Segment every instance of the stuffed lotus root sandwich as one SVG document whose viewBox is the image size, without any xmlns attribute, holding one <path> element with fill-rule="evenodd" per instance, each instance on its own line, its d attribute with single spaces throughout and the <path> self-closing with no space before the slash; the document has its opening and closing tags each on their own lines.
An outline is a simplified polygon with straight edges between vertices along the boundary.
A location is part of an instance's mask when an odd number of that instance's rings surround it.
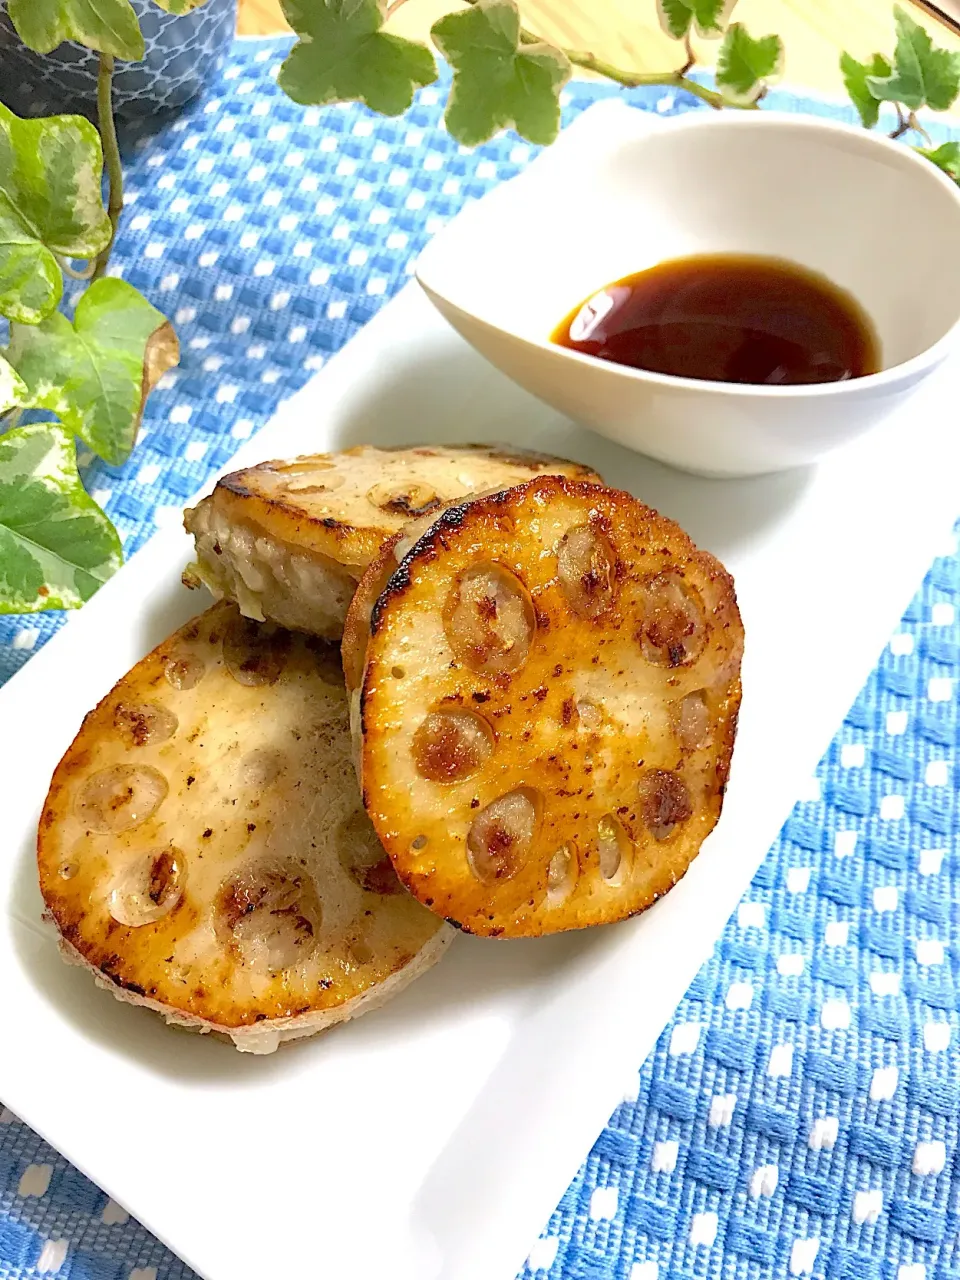
<svg viewBox="0 0 960 1280">
<path fill-rule="evenodd" d="M 435 962 L 452 931 L 403 889 L 362 808 L 353 768 L 343 680 L 337 652 L 321 641 L 248 620 L 223 602 L 185 626 L 135 666 L 89 715 L 54 774 L 39 828 L 38 852 L 41 888 L 67 957 L 85 966 L 117 997 L 158 1010 L 169 1022 L 229 1036 L 239 1049 L 269 1053 L 283 1040 L 306 1036 L 382 1004 Z"/>
<path fill-rule="evenodd" d="M 347 619 L 343 649 L 361 784 L 366 809 L 400 879 L 424 906 L 468 931 L 489 936 L 537 935 L 620 920 L 648 906 L 681 878 L 719 817 L 738 717 L 743 632 L 731 578 L 713 557 L 698 550 L 678 526 L 623 492 L 556 476 L 543 476 L 495 494 L 468 499 L 386 546 L 367 570 Z"/>
<path fill-rule="evenodd" d="M 184 577 L 189 586 L 205 583 L 215 596 L 235 601 L 246 616 L 339 640 L 346 612 L 360 575 L 383 544 L 413 518 L 438 514 L 443 507 L 472 493 L 509 486 L 552 471 L 572 478 L 599 479 L 588 467 L 551 456 L 496 446 L 429 446 L 389 450 L 364 445 L 341 452 L 264 463 L 222 478 L 210 496 L 186 513 L 185 526 L 196 540 L 196 562 Z"/>
</svg>

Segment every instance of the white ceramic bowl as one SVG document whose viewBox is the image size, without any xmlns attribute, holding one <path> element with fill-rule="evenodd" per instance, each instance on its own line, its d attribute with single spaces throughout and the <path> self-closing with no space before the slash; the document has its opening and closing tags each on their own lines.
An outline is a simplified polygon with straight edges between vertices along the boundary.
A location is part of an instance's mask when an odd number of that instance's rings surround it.
<svg viewBox="0 0 960 1280">
<path fill-rule="evenodd" d="M 960 190 L 928 161 L 879 135 L 817 118 L 758 112 L 696 113 L 666 121 L 608 99 L 591 107 L 520 175 L 467 207 L 430 242 L 417 263 L 417 279 L 444 316 L 487 359 L 528 391 L 607 437 L 673 465 L 707 475 L 751 475 L 807 464 L 877 424 L 940 364 L 956 343 L 960 318 Z M 872 319 L 881 342 L 881 372 L 839 383 L 798 386 L 753 386 L 680 378 L 616 365 L 553 345 L 548 335 L 574 306 L 604 285 L 663 260 L 695 253 L 727 251 L 777 255 L 818 271 L 854 294 Z"/>
</svg>

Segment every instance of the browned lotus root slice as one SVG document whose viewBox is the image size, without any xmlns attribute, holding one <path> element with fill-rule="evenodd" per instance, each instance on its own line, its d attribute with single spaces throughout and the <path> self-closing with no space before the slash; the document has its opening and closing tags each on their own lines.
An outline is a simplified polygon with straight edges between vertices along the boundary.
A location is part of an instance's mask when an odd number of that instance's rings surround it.
<svg viewBox="0 0 960 1280">
<path fill-rule="evenodd" d="M 644 909 L 680 879 L 718 818 L 730 764 L 739 704 L 743 632 L 731 579 L 714 557 L 697 550 L 680 528 L 622 491 L 546 476 L 449 509 L 412 544 L 409 536 L 387 545 L 362 579 L 345 628 L 344 657 L 365 807 L 401 879 L 425 906 L 469 931 L 482 935 L 527 936 L 615 921 Z"/>
<path fill-rule="evenodd" d="M 195 537 L 197 561 L 184 576 L 189 586 L 204 582 L 216 596 L 236 601 L 245 615 L 333 639 L 340 638 L 347 609 L 359 577 L 383 544 L 409 521 L 424 516 L 435 518 L 444 507 L 470 494 L 511 486 L 540 474 L 555 473 L 581 479 L 599 480 L 588 467 L 547 455 L 488 445 L 383 449 L 364 445 L 341 452 L 270 462 L 223 477 L 211 495 L 185 514 L 185 527 Z"/>
<path fill-rule="evenodd" d="M 243 619 L 232 605 L 220 603 L 186 626 L 139 663 L 89 715 L 55 773 L 40 824 L 38 850 L 41 888 L 68 957 L 84 964 L 116 995 L 164 1013 L 169 1021 L 227 1034 L 240 1049 L 268 1053 L 283 1040 L 305 1036 L 379 1005 L 437 960 L 453 932 L 404 891 L 362 808 L 352 762 L 344 685 L 336 652 L 323 642 Z"/>
</svg>

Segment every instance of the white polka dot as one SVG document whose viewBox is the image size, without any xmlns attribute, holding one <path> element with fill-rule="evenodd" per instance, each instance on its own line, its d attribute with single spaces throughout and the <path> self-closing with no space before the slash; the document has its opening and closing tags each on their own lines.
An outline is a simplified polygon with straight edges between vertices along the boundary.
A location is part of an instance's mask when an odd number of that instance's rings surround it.
<svg viewBox="0 0 960 1280">
<path fill-rule="evenodd" d="M 422 209 L 425 203 L 425 196 L 419 192 L 414 192 L 410 194 L 405 202 L 405 206 L 408 210 L 415 211 Z"/>
<path fill-rule="evenodd" d="M 301 342 L 305 339 L 307 331 L 305 325 L 296 325 L 291 328 L 288 334 L 288 340 L 292 343 L 297 343 Z"/>
<path fill-rule="evenodd" d="M 176 323 L 182 325 L 190 323 L 196 318 L 196 308 L 189 306 L 178 308 L 175 314 L 175 319 Z"/>
<path fill-rule="evenodd" d="M 231 204 L 225 211 L 223 215 L 224 221 L 240 221 L 244 216 L 245 210 L 240 204 Z"/>
<path fill-rule="evenodd" d="M 352 266 L 359 266 L 364 265 L 367 261 L 368 257 L 367 250 L 360 248 L 351 250 L 348 259 L 348 264 Z"/>
<path fill-rule="evenodd" d="M 205 228 L 203 224 L 197 223 L 193 223 L 188 225 L 183 234 L 186 240 L 192 240 L 199 239 L 204 232 Z"/>
<path fill-rule="evenodd" d="M 915 953 L 918 964 L 926 966 L 933 966 L 942 964 L 944 960 L 944 945 L 939 939 L 924 938 L 915 940 Z"/>
<path fill-rule="evenodd" d="M 825 931 L 825 943 L 829 946 L 846 946 L 848 943 L 849 927 L 849 922 L 843 921 L 832 921 L 827 924 Z"/>
<path fill-rule="evenodd" d="M 852 1208 L 852 1216 L 854 1223 L 859 1225 L 876 1223 L 882 1211 L 883 1205 L 883 1198 L 881 1189 L 866 1189 L 855 1192 Z"/>
<path fill-rule="evenodd" d="M 731 984 L 727 991 L 725 1002 L 728 1009 L 733 1010 L 747 1009 L 751 1006 L 754 992 L 751 984 L 743 982 L 736 982 Z"/>
<path fill-rule="evenodd" d="M 249 329 L 251 321 L 249 317 L 243 316 L 238 316 L 231 322 L 230 329 L 231 333 L 236 334 L 240 334 L 244 333 Z"/>
<path fill-rule="evenodd" d="M 769 1198 L 774 1195 L 778 1186 L 779 1174 L 777 1165 L 766 1165 L 756 1168 L 750 1177 L 749 1190 L 750 1195 L 754 1200 L 763 1197 Z"/>
<path fill-rule="evenodd" d="M 184 424 L 190 421 L 193 411 L 193 407 L 188 404 L 178 404 L 172 408 L 169 415 L 169 419 L 172 423 L 179 424 Z"/>
<path fill-rule="evenodd" d="M 695 1213 L 691 1220 L 689 1238 L 691 1245 L 709 1247 L 715 1242 L 718 1226 L 718 1214 L 711 1212 Z"/>
<path fill-rule="evenodd" d="M 199 256 L 198 260 L 200 267 L 208 267 L 212 266 L 217 262 L 219 255 L 216 251 L 206 251 Z"/>
<path fill-rule="evenodd" d="M 242 140 L 235 143 L 231 151 L 232 158 L 245 158 L 250 156 L 251 152 L 251 145 L 249 141 Z"/>
<path fill-rule="evenodd" d="M 172 202 L 170 208 L 172 213 L 185 213 L 189 208 L 190 201 L 185 196 L 177 196 Z"/>
<path fill-rule="evenodd" d="M 102 1213 L 102 1222 L 106 1225 L 124 1225 L 129 1219 L 129 1215 L 126 1210 L 112 1199 L 108 1199 Z"/>
<path fill-rule="evenodd" d="M 175 178 L 173 174 L 165 174 L 157 181 L 157 187 L 162 190 L 168 190 L 173 188 L 175 184 Z"/>
<path fill-rule="evenodd" d="M 865 747 L 863 743 L 842 744 L 840 762 L 842 767 L 849 768 L 853 768 L 862 767 L 865 762 Z"/>
<path fill-rule="evenodd" d="M 268 369 L 261 374 L 261 383 L 271 385 L 278 383 L 281 376 L 281 371 L 276 369 Z"/>
<path fill-rule="evenodd" d="M 154 463 L 150 463 L 142 466 L 136 476 L 136 482 L 142 485 L 148 486 L 154 483 L 160 473 L 160 466 Z"/>
<path fill-rule="evenodd" d="M 317 371 L 323 368 L 325 361 L 323 356 L 319 354 L 313 354 L 305 359 L 302 364 L 303 368 L 310 371 Z"/>
<path fill-rule="evenodd" d="M 476 172 L 476 177 L 483 180 L 494 179 L 497 175 L 497 167 L 495 163 L 491 161 L 482 161 L 477 165 Z"/>
<path fill-rule="evenodd" d="M 821 1006 L 820 1017 L 821 1026 L 828 1030 L 836 1030 L 845 1029 L 850 1026 L 851 1016 L 850 1007 L 845 998 L 826 999 Z"/>
<path fill-rule="evenodd" d="M 236 397 L 238 390 L 237 386 L 230 384 L 221 384 L 217 389 L 215 397 L 217 403 L 233 403 Z"/>
<path fill-rule="evenodd" d="M 808 1145 L 811 1150 L 833 1150 L 837 1140 L 839 1123 L 838 1117 L 830 1116 L 815 1119 L 808 1136 Z"/>
<path fill-rule="evenodd" d="M 683 1023 L 676 1026 L 672 1029 L 668 1051 L 671 1056 L 679 1056 L 693 1053 L 696 1049 L 699 1042 L 701 1031 L 701 1023 Z"/>
<path fill-rule="evenodd" d="M 156 241 L 151 241 L 145 247 L 144 252 L 144 256 L 151 259 L 157 259 L 163 256 L 167 246 L 162 242 Z"/>
<path fill-rule="evenodd" d="M 920 849 L 918 870 L 920 874 L 925 876 L 936 875 L 940 873 L 945 852 L 945 849 Z"/>
<path fill-rule="evenodd" d="M 951 678 L 945 677 L 934 677 L 929 680 L 927 688 L 927 698 L 934 702 L 947 702 L 951 700 L 953 695 L 953 682 Z"/>
<path fill-rule="evenodd" d="M 873 907 L 878 912 L 891 912 L 897 909 L 899 901 L 899 893 L 896 886 L 887 885 L 874 888 L 872 895 Z"/>
<path fill-rule="evenodd" d="M 186 460 L 195 462 L 203 459 L 206 454 L 208 447 L 206 443 L 199 441 L 194 441 L 189 443 L 184 451 L 184 456 Z"/>
<path fill-rule="evenodd" d="M 45 1240 L 41 1252 L 36 1264 L 36 1272 L 41 1275 L 58 1273 L 66 1259 L 69 1241 L 62 1239 L 57 1240 Z"/>
<path fill-rule="evenodd" d="M 708 1125 L 712 1128 L 723 1128 L 731 1125 L 738 1096 L 731 1094 L 725 1095 L 716 1095 L 711 1098 L 708 1116 Z"/>
<path fill-rule="evenodd" d="M 213 162 L 212 158 L 201 158 L 196 165 L 196 171 L 201 174 L 209 174 L 213 169 Z"/>
<path fill-rule="evenodd" d="M 651 1170 L 655 1173 L 670 1173 L 675 1170 L 678 1158 L 679 1144 L 676 1140 L 667 1140 L 665 1141 L 655 1141 L 653 1148 L 651 1162 Z"/>
<path fill-rule="evenodd" d="M 951 603 L 939 602 L 933 605 L 931 613 L 931 620 L 934 626 L 952 626 L 955 622 L 955 608 Z"/>
<path fill-rule="evenodd" d="M 275 208 L 279 206 L 283 197 L 279 190 L 273 189 L 264 194 L 261 202 L 263 206 L 268 207 Z"/>
<path fill-rule="evenodd" d="M 130 223 L 130 229 L 134 231 L 141 231 L 149 227 L 151 220 L 149 215 L 141 214 L 134 217 Z"/>
<path fill-rule="evenodd" d="M 896 656 L 908 656 L 914 652 L 914 637 L 908 633 L 897 633 L 890 638 L 889 646 L 892 654 Z"/>
<path fill-rule="evenodd" d="M 557 1253 L 559 1242 L 558 1238 L 554 1236 L 547 1236 L 536 1241 L 527 1258 L 527 1265 L 532 1270 L 546 1270 L 553 1266 Z"/>
<path fill-rule="evenodd" d="M 799 867 L 797 868 L 790 868 L 787 873 L 786 884 L 788 892 L 793 893 L 801 893 L 806 892 L 809 887 L 811 872 L 810 867 Z"/>
<path fill-rule="evenodd" d="M 880 818 L 884 820 L 898 820 L 903 818 L 905 810 L 905 798 L 901 795 L 887 795 L 882 797 L 880 804 L 879 813 Z"/>
<path fill-rule="evenodd" d="M 946 1150 L 944 1142 L 940 1140 L 918 1142 L 915 1148 L 912 1165 L 912 1170 L 915 1175 L 922 1176 L 931 1176 L 939 1174 L 944 1169 L 946 1162 Z"/>
<path fill-rule="evenodd" d="M 899 1083 L 899 1069 L 895 1066 L 883 1066 L 875 1069 L 872 1075 L 870 1089 L 870 1099 L 874 1101 L 889 1101 L 893 1098 Z"/>
<path fill-rule="evenodd" d="M 324 284 L 328 282 L 330 273 L 328 268 L 324 267 L 319 267 L 312 270 L 310 274 L 309 281 L 311 285 L 315 286 Z"/>
<path fill-rule="evenodd" d="M 253 270 L 253 275 L 257 277 L 265 277 L 271 275 L 275 269 L 275 264 L 272 260 L 264 259 L 260 259 L 255 264 Z"/>
<path fill-rule="evenodd" d="M 243 419 L 234 424 L 230 434 L 236 439 L 248 439 L 252 433 L 254 425 L 251 420 Z"/>
<path fill-rule="evenodd" d="M 300 257 L 309 257 L 313 250 L 313 242 L 309 240 L 300 240 L 295 245 L 293 249 L 293 256 Z"/>
<path fill-rule="evenodd" d="M 400 232 L 394 232 L 389 235 L 386 242 L 387 249 L 402 249 L 407 245 L 408 239 L 407 234 Z"/>
<path fill-rule="evenodd" d="M 815 1237 L 814 1239 L 799 1239 L 794 1242 L 791 1250 L 789 1270 L 792 1277 L 812 1274 L 821 1241 Z"/>
<path fill-rule="evenodd" d="M 768 1077 L 775 1078 L 783 1078 L 791 1076 L 793 1061 L 793 1044 L 786 1043 L 773 1046 L 768 1059 L 767 1072 Z"/>
<path fill-rule="evenodd" d="M 524 164 L 529 160 L 530 152 L 530 148 L 525 145 L 517 145 L 512 148 L 509 157 L 511 163 L 516 164 Z"/>
<path fill-rule="evenodd" d="M 887 735 L 898 736 L 902 735 L 906 732 L 908 724 L 908 713 L 905 711 L 889 711 L 886 716 L 885 723 Z"/>
<path fill-rule="evenodd" d="M 334 320 L 342 318 L 345 314 L 347 305 L 345 300 L 338 300 L 328 304 L 326 313 L 328 318 Z"/>
<path fill-rule="evenodd" d="M 923 1032 L 924 1046 L 928 1052 L 941 1052 L 948 1048 L 951 1038 L 951 1028 L 948 1022 L 929 1022 L 924 1025 Z"/>
<path fill-rule="evenodd" d="M 16 651 L 32 651 L 34 648 L 39 637 L 39 629 L 31 627 L 22 627 L 14 637 L 10 647 Z M 4 1108 L 4 1114 L 13 1114 L 7 1113 Z"/>
<path fill-rule="evenodd" d="M 596 1187 L 592 1193 L 590 1203 L 590 1217 L 594 1220 L 610 1220 L 616 1216 L 618 1205 L 618 1192 L 616 1187 Z"/>
<path fill-rule="evenodd" d="M 851 829 L 836 831 L 834 838 L 834 852 L 837 857 L 849 857 L 855 852 L 858 836 L 858 831 Z"/>
<path fill-rule="evenodd" d="M 765 927 L 766 917 L 766 905 L 758 902 L 741 902 L 738 907 L 738 925 L 742 928 L 748 928 L 753 927 L 761 929 Z"/>
<path fill-rule="evenodd" d="M 214 355 L 205 359 L 203 363 L 203 367 L 206 372 L 218 372 L 223 366 L 225 362 L 225 358 Z"/>
<path fill-rule="evenodd" d="M 447 195 L 456 195 L 460 190 L 460 183 L 458 179 L 450 178 L 445 181 L 442 188 L 442 194 Z"/>
<path fill-rule="evenodd" d="M 169 291 L 176 288 L 180 282 L 180 278 L 178 274 L 174 273 L 163 277 L 160 282 L 159 287 L 161 291 Z"/>
<path fill-rule="evenodd" d="M 894 972 L 874 971 L 869 975 L 869 983 L 872 993 L 879 997 L 886 997 L 897 996 L 900 991 L 900 975 Z"/>
<path fill-rule="evenodd" d="M 946 786 L 949 780 L 949 763 L 944 760 L 935 760 L 929 762 L 926 767 L 924 780 L 927 786 Z"/>
<path fill-rule="evenodd" d="M 279 310 L 287 306 L 290 300 L 291 294 L 287 291 L 279 291 L 271 296 L 269 305 L 271 310 Z"/>
<path fill-rule="evenodd" d="M 45 1163 L 43 1164 L 30 1164 L 24 1171 L 19 1181 L 17 1194 L 22 1197 L 41 1197 L 45 1195 L 49 1186 L 53 1170 L 52 1164 Z"/>
</svg>

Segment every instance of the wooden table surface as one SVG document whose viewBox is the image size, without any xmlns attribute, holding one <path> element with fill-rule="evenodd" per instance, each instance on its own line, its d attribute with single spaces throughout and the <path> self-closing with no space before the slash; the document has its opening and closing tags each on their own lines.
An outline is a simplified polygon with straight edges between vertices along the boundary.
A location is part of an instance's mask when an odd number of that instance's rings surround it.
<svg viewBox="0 0 960 1280">
<path fill-rule="evenodd" d="M 739 0 L 735 14 L 755 36 L 775 31 L 783 37 L 786 48 L 785 84 L 835 95 L 844 93 L 838 70 L 839 53 L 845 49 L 861 58 L 875 51 L 892 52 L 894 37 L 892 12 L 893 0 Z M 553 42 L 586 51 L 623 68 L 652 72 L 675 67 L 678 61 L 676 44 L 663 35 L 657 21 L 655 0 L 519 0 L 526 25 Z M 424 38 L 435 18 L 455 7 L 456 0 L 408 0 L 391 21 L 391 29 L 400 34 Z M 273 34 L 286 29 L 278 0 L 240 0 L 238 31 L 242 34 Z M 916 7 L 913 11 L 940 44 L 960 50 L 960 38 Z M 699 42 L 703 62 L 710 63 L 710 42 Z"/>
</svg>

